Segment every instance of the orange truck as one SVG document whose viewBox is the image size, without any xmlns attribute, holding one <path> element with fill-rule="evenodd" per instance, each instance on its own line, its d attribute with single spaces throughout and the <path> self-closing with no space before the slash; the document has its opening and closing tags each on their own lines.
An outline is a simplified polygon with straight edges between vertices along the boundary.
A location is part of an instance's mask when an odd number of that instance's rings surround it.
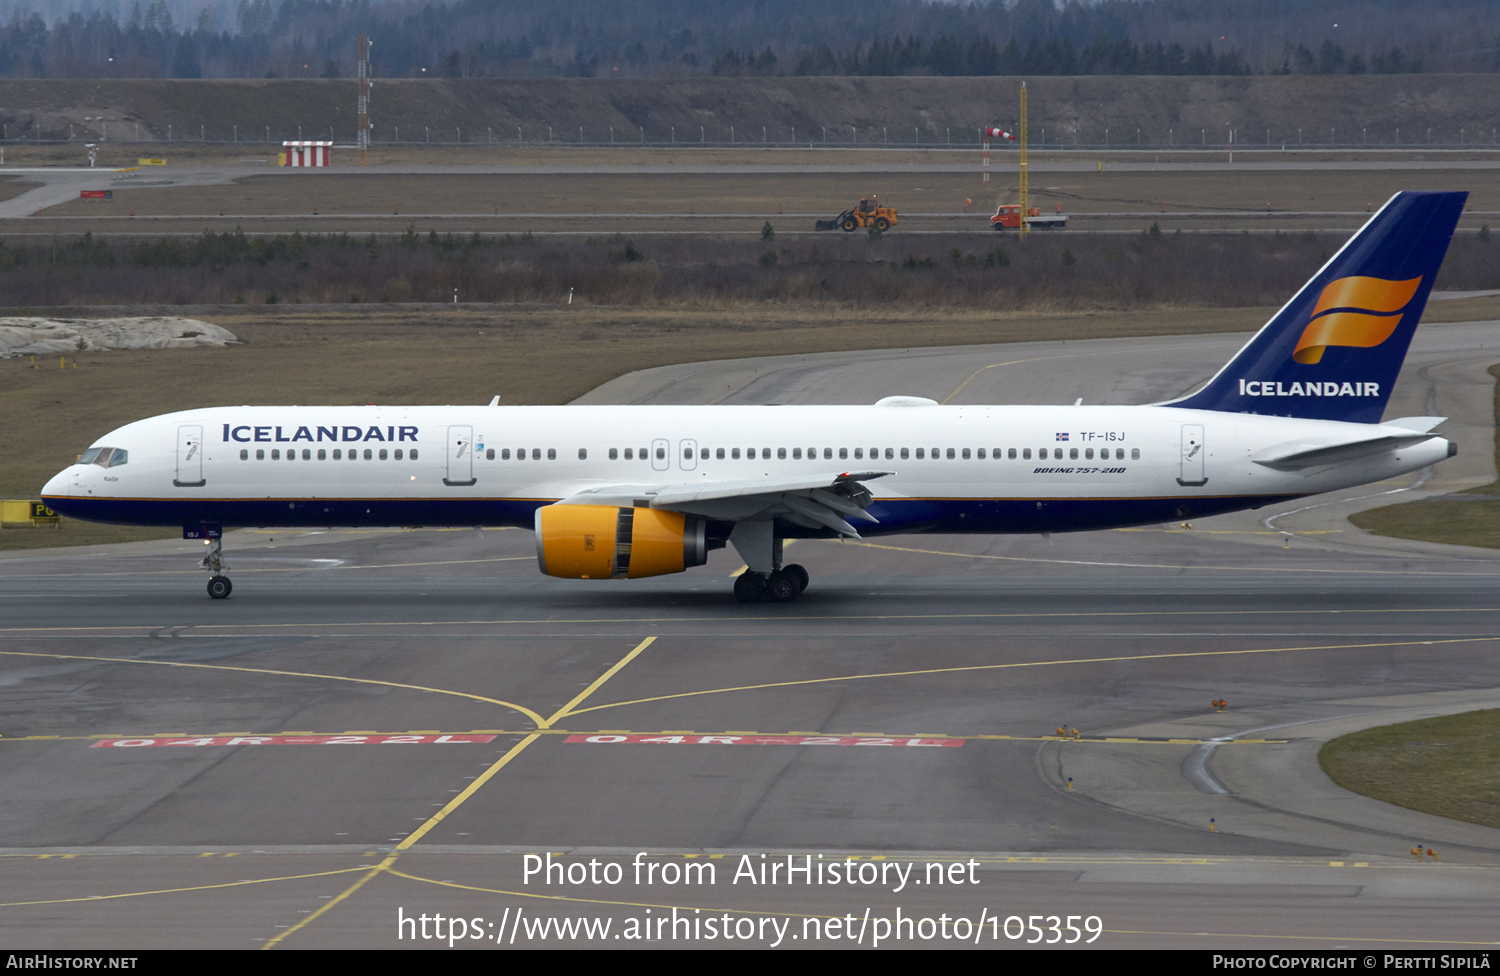
<svg viewBox="0 0 1500 976">
<path fill-rule="evenodd" d="M 1001 204 L 991 219 L 992 228 L 997 231 L 1003 231 L 1009 229 L 1020 229 L 1020 204 Z M 1033 229 L 1042 229 L 1065 228 L 1069 215 L 1058 213 L 1054 215 L 1043 215 L 1038 208 L 1032 207 L 1027 210 L 1027 225 Z"/>
</svg>

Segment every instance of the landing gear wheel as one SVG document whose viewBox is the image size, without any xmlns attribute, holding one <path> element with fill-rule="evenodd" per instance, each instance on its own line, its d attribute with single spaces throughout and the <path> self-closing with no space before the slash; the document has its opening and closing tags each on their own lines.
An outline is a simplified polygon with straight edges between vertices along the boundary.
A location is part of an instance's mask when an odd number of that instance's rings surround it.
<svg viewBox="0 0 1500 976">
<path fill-rule="evenodd" d="M 794 601 L 801 591 L 800 581 L 798 577 L 783 570 L 772 574 L 766 588 L 766 593 L 773 602 L 788 603 Z"/>
<path fill-rule="evenodd" d="M 746 603 L 757 602 L 766 592 L 766 580 L 763 575 L 749 571 L 747 571 L 734 580 L 734 595 L 739 602 Z"/>
<path fill-rule="evenodd" d="M 797 581 L 798 589 L 799 593 L 807 588 L 810 581 L 810 577 L 805 568 L 798 564 L 790 564 L 782 568 L 782 573 L 792 577 Z"/>
<path fill-rule="evenodd" d="M 211 578 L 207 585 L 207 591 L 212 599 L 223 599 L 228 597 L 232 590 L 232 584 L 229 578 L 225 576 L 219 575 Z"/>
</svg>

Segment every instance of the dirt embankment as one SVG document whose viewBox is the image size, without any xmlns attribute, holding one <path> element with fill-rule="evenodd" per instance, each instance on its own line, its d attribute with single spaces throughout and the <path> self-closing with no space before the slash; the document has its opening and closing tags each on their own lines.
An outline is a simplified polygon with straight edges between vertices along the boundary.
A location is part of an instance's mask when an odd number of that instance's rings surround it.
<svg viewBox="0 0 1500 976">
<path fill-rule="evenodd" d="M 370 96 L 374 141 L 445 142 L 557 142 L 742 143 L 815 141 L 849 144 L 931 145 L 972 141 L 978 125 L 1014 123 L 1020 78 L 739 78 L 735 79 L 377 80 Z M 1241 146 L 1277 145 L 1427 145 L 1466 145 L 1499 146 L 1500 104 L 1494 97 L 1495 75 L 1152 77 L 1101 76 L 1036 78 L 1028 82 L 1032 144 L 1141 146 L 1225 146 L 1232 127 Z M 36 139 L 275 142 L 292 138 L 352 140 L 355 130 L 355 83 L 351 80 L 5 80 L 0 82 L 0 120 L 6 140 Z"/>
</svg>

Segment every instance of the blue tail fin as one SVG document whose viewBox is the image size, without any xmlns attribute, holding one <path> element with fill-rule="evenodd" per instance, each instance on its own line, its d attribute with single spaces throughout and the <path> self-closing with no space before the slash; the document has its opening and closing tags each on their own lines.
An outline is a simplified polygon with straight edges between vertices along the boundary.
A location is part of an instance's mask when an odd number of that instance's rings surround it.
<svg viewBox="0 0 1500 976">
<path fill-rule="evenodd" d="M 1400 192 L 1390 199 L 1202 390 L 1166 406 L 1366 423 L 1379 422 L 1468 195 L 1462 192 Z"/>
</svg>

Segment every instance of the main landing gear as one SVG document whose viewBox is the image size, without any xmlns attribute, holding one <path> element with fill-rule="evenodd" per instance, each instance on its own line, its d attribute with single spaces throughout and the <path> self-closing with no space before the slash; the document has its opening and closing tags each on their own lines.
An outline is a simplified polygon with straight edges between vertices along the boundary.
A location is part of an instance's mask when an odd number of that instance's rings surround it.
<svg viewBox="0 0 1500 976">
<path fill-rule="evenodd" d="M 747 570 L 735 579 L 734 592 L 736 599 L 743 603 L 757 602 L 764 599 L 779 603 L 791 603 L 807 587 L 810 577 L 806 570 L 798 564 L 792 564 L 768 574 Z"/>
<path fill-rule="evenodd" d="M 200 567 L 206 569 L 211 575 L 207 585 L 207 592 L 210 597 L 217 600 L 227 598 L 232 590 L 232 583 L 226 574 L 229 568 L 222 563 L 222 538 L 209 539 L 209 548 L 205 556 L 200 562 Z"/>
</svg>

